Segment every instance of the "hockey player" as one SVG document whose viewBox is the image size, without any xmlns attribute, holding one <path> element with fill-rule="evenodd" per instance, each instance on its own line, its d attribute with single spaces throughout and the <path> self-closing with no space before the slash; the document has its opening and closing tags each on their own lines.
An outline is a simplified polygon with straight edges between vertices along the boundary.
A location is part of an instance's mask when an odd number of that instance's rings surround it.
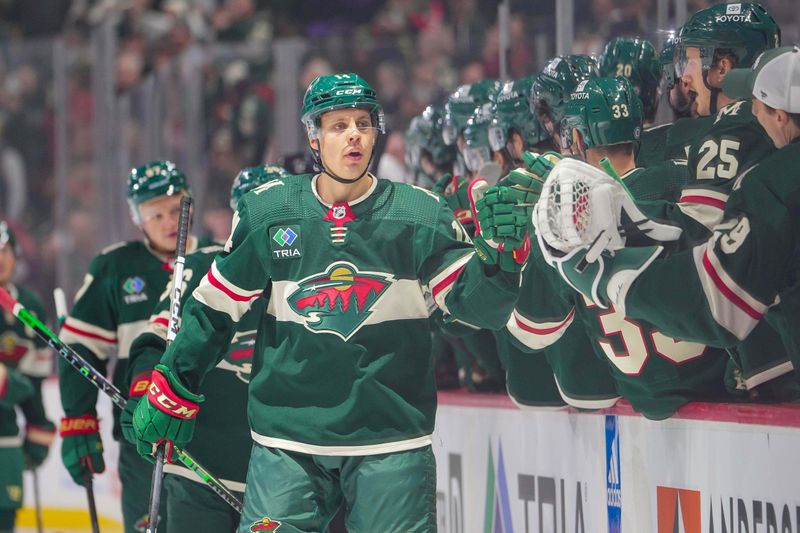
<svg viewBox="0 0 800 533">
<path fill-rule="evenodd" d="M 598 75 L 596 60 L 592 56 L 580 55 L 566 55 L 553 58 L 541 74 L 533 81 L 531 107 L 535 112 L 539 122 L 553 141 L 559 150 L 561 146 L 559 126 L 563 113 L 563 107 L 568 101 L 570 95 L 582 81 Z"/>
<path fill-rule="evenodd" d="M 24 468 L 34 469 L 42 464 L 55 437 L 55 425 L 47 418 L 42 401 L 41 383 L 51 372 L 51 350 L 29 329 L 5 312 L 0 322 L 0 489 L 0 533 L 13 533 L 17 510 L 22 506 L 23 498 L 22 473 Z M 0 285 L 42 321 L 45 317 L 42 304 L 32 292 L 23 287 L 12 283 L 18 252 L 15 237 L 7 222 L 0 220 Z M 17 422 L 16 406 L 21 409 L 25 422 L 24 432 L 20 432 Z"/>
<path fill-rule="evenodd" d="M 296 176 L 275 180 L 245 195 L 236 211 L 233 234 L 183 310 L 182 329 L 153 372 L 148 397 L 139 402 L 132 421 L 142 455 L 150 456 L 153 443 L 163 440 L 183 447 L 193 434 L 194 417 L 204 398 L 197 393 L 203 377 L 226 351 L 235 323 L 271 282 L 268 312 L 274 319 L 272 327 L 259 327 L 247 410 L 255 443 L 248 468 L 248 483 L 240 532 L 258 531 L 263 524 L 275 524 L 284 531 L 322 531 L 343 498 L 348 504 L 347 528 L 352 531 L 435 531 L 435 463 L 430 443 L 436 401 L 430 358 L 430 333 L 424 295 L 429 289 L 437 304 L 458 319 L 479 327 L 500 328 L 513 307 L 524 255 L 523 247 L 526 221 L 508 202 L 492 204 L 473 251 L 442 199 L 428 191 L 374 177 L 367 172 L 378 133 L 384 129 L 381 108 L 371 87 L 356 74 L 338 74 L 314 79 L 304 96 L 302 116 L 311 148 L 324 171 L 315 176 Z M 509 235 L 501 249 L 492 242 L 499 234 Z M 496 215 L 510 213 L 503 225 Z"/>
<path fill-rule="evenodd" d="M 124 242 L 110 246 L 93 259 L 82 286 L 77 293 L 74 306 L 61 331 L 61 338 L 98 370 L 105 371 L 113 357 L 115 362 L 112 382 L 123 391 L 130 390 L 125 379 L 131 342 L 146 329 L 149 317 L 170 277 L 176 247 L 180 198 L 190 192 L 184 174 L 169 161 L 155 161 L 132 170 L 128 178 L 128 200 L 133 221 L 143 233 L 145 240 Z M 83 484 L 87 475 L 104 472 L 105 466 L 96 410 L 97 389 L 62 359 L 59 363 L 61 400 L 66 416 L 61 422 L 62 458 L 65 466 L 76 483 Z M 135 448 L 120 439 L 119 410 L 114 410 L 113 437 L 120 442 L 119 475 L 122 486 L 122 510 L 126 533 L 144 531 L 148 522 L 148 505 L 151 469 L 137 454 Z M 189 235 L 186 251 L 190 252 L 198 248 L 198 239 Z"/>
<path fill-rule="evenodd" d="M 415 175 L 414 184 L 426 188 L 431 188 L 439 179 L 444 174 L 452 173 L 456 157 L 455 147 L 444 144 L 442 137 L 443 113 L 443 106 L 429 105 L 422 114 L 412 119 L 406 134 L 406 163 Z"/>
<path fill-rule="evenodd" d="M 565 254 L 558 269 L 569 277 L 571 283 L 600 305 L 623 308 L 629 317 L 646 319 L 660 327 L 664 332 L 724 346 L 732 346 L 751 337 L 764 321 L 778 331 L 795 365 L 800 364 L 800 345 L 798 341 L 797 236 L 800 190 L 796 168 L 800 152 L 800 51 L 796 46 L 765 51 L 750 68 L 731 71 L 722 86 L 733 99 L 753 95 L 752 111 L 778 149 L 737 179 L 726 204 L 724 222 L 717 226 L 711 238 L 688 250 L 660 259 L 661 245 L 656 241 L 650 246 L 626 247 L 611 254 L 605 253 L 580 273 L 573 268 L 582 255 L 582 247 L 561 247 Z M 609 182 L 609 193 L 605 198 L 624 198 L 618 187 Z M 610 209 L 604 202 L 587 206 L 593 210 Z M 547 245 L 559 247 L 564 243 L 559 239 L 549 239 Z M 617 232 L 615 228 L 607 227 L 608 232 Z"/>
<path fill-rule="evenodd" d="M 265 298 L 259 298 L 242 318 L 225 357 L 208 374 L 201 388 L 207 400 L 197 419 L 196 436 L 189 448 L 193 457 L 211 471 L 241 499 L 244 493 L 247 465 L 252 443 L 246 416 L 247 388 L 251 375 L 256 330 L 265 311 Z M 196 476 L 181 465 L 167 464 L 165 470 L 167 519 L 166 528 L 172 532 L 212 531 L 216 533 L 235 532 L 240 516 Z M 149 319 L 150 328 L 135 340 L 131 348 L 127 379 L 132 385 L 128 404 L 121 416 L 121 428 L 126 439 L 133 444 L 137 444 L 131 426 L 133 410 L 150 385 L 150 375 L 165 349 L 170 310 L 170 282 Z M 230 205 L 233 211 L 245 193 L 270 181 L 290 175 L 281 166 L 243 168 L 232 185 Z M 204 273 L 208 271 L 216 255 L 223 250 L 221 245 L 210 245 L 187 255 L 184 272 L 185 286 L 182 290 L 183 301 L 197 287 Z"/>
<path fill-rule="evenodd" d="M 449 96 L 445 105 L 445 112 L 443 120 L 442 137 L 446 145 L 455 147 L 459 150 L 456 164 L 453 173 L 460 176 L 465 176 L 469 173 L 463 159 L 463 132 L 467 122 L 477 107 L 489 106 L 501 87 L 500 81 L 487 79 L 458 87 L 456 91 Z"/>
<path fill-rule="evenodd" d="M 551 283 L 557 284 L 560 300 L 541 301 L 522 292 L 517 310 L 533 317 L 555 318 L 560 327 L 567 328 L 574 319 L 575 326 L 584 328 L 593 340 L 596 355 L 608 363 L 620 393 L 631 403 L 634 409 L 653 419 L 661 419 L 671 416 L 678 407 L 691 400 L 721 400 L 725 398 L 724 377 L 727 353 L 700 344 L 667 337 L 644 321 L 632 321 L 621 311 L 612 307 L 603 310 L 562 282 L 551 272 Z M 594 167 L 601 168 L 601 159 L 607 157 L 635 198 L 675 200 L 688 176 L 686 170 L 671 162 L 645 169 L 635 167 L 634 159 L 635 147 L 641 133 L 642 117 L 641 104 L 629 82 L 622 78 L 597 78 L 589 81 L 573 94 L 562 121 L 562 140 L 567 148 Z M 555 339 L 561 332 L 556 329 L 548 333 Z M 535 259 L 542 259 L 541 254 L 534 254 Z M 542 283 L 537 279 L 528 283 Z"/>
<path fill-rule="evenodd" d="M 501 155 L 503 159 L 501 166 L 515 168 L 524 164 L 522 156 L 525 151 L 541 153 L 558 149 L 552 143 L 551 137 L 538 121 L 534 110 L 531 106 L 531 95 L 533 84 L 539 75 L 534 75 L 514 81 L 506 82 L 492 104 L 490 111 L 492 118 L 488 131 L 489 144 L 492 151 Z"/>
</svg>

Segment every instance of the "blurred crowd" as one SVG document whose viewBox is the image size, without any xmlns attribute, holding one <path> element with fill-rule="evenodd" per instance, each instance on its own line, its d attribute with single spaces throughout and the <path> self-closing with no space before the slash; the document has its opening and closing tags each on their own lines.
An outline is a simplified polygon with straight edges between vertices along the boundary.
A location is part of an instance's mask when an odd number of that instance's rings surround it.
<svg viewBox="0 0 800 533">
<path fill-rule="evenodd" d="M 284 132 L 275 131 L 276 86 L 281 74 L 275 70 L 273 45 L 281 39 L 300 38 L 306 44 L 296 88 L 300 92 L 318 75 L 341 71 L 356 72 L 373 84 L 385 111 L 388 131 L 378 164 L 381 175 L 407 181 L 415 179 L 406 159 L 405 133 L 412 119 L 432 103 L 442 103 L 458 86 L 500 77 L 500 37 L 496 2 L 463 0 L 0 0 L 0 218 L 9 220 L 23 248 L 18 277 L 46 296 L 58 283 L 78 283 L 87 261 L 106 244 L 97 209 L 104 202 L 105 180 L 117 180 L 121 199 L 125 175 L 102 175 L 102 134 L 97 113 L 112 113 L 111 122 L 118 123 L 130 163 L 135 163 L 153 128 L 144 127 L 145 117 L 161 116 L 154 126 L 168 147 L 165 154 L 151 153 L 149 159 L 167 156 L 182 164 L 188 137 L 200 135 L 201 157 L 196 163 L 206 175 L 200 182 L 205 196 L 199 221 L 208 237 L 225 238 L 229 227 L 227 200 L 231 180 L 243 166 L 282 161 L 294 170 L 302 169 L 308 162 L 295 154 L 277 154 L 272 142 Z M 574 53 L 599 54 L 612 36 L 643 36 L 660 45 L 678 15 L 670 5 L 667 28 L 657 27 L 655 0 L 575 0 Z M 510 1 L 511 9 L 507 77 L 517 80 L 541 70 L 555 53 L 555 2 Z M 781 24 L 784 42 L 800 42 L 800 20 L 794 0 L 771 0 L 763 3 Z M 193 121 L 187 113 L 172 112 L 181 106 L 189 67 L 200 71 L 202 119 Z M 178 79 L 171 96 L 152 109 L 148 83 L 155 78 L 162 80 Z M 113 28 L 113 72 L 101 71 L 102 27 Z M 99 76 L 113 81 L 114 105 L 98 101 Z M 67 124 L 66 146 L 58 150 L 56 124 L 60 112 Z M 688 14 L 712 4 L 706 0 L 692 0 L 687 3 Z M 127 97 L 126 120 L 118 120 L 119 102 Z M 60 74 L 65 76 L 63 95 L 55 84 Z M 59 262 L 70 265 L 58 271 Z M 58 51 L 66 55 L 59 63 Z"/>
</svg>

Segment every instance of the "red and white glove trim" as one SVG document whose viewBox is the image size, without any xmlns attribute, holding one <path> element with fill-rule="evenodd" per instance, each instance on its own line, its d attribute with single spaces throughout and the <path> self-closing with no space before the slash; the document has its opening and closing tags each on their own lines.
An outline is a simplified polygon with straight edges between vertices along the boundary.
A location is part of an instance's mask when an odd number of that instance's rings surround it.
<svg viewBox="0 0 800 533">
<path fill-rule="evenodd" d="M 199 409 L 199 405 L 189 400 L 182 398 L 172 390 L 166 377 L 159 370 L 154 370 L 151 375 L 151 382 L 148 391 L 148 398 L 149 402 L 162 412 L 177 418 L 188 419 L 192 419 L 196 417 Z"/>
<path fill-rule="evenodd" d="M 147 370 L 149 371 L 142 372 L 134 376 L 129 390 L 129 398 L 139 398 L 145 395 L 148 391 L 151 381 L 152 370 Z"/>
<path fill-rule="evenodd" d="M 99 433 L 99 422 L 96 416 L 87 414 L 77 417 L 66 417 L 61 419 L 59 431 L 61 437 Z"/>
</svg>

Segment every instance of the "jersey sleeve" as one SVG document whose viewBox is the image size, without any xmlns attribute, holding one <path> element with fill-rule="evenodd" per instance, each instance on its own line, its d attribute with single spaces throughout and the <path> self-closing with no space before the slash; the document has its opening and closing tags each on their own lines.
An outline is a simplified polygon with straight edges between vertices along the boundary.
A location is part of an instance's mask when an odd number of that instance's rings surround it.
<svg viewBox="0 0 800 533">
<path fill-rule="evenodd" d="M 555 343 L 562 337 L 574 320 L 574 304 L 564 297 L 564 292 L 560 289 L 563 284 L 558 277 L 554 275 L 555 271 L 547 265 L 537 247 L 532 252 L 527 267 L 523 273 L 519 299 L 507 322 L 506 329 L 515 346 L 527 352 L 542 350 Z"/>
<path fill-rule="evenodd" d="M 39 379 L 48 377 L 52 372 L 52 351 L 44 340 L 43 340 L 30 329 L 26 327 L 25 331 L 28 336 L 33 338 L 34 348 L 26 353 L 19 362 L 17 369 L 30 378 Z M 47 324 L 47 318 L 41 301 L 32 293 L 26 290 L 25 307 L 41 322 Z"/>
<path fill-rule="evenodd" d="M 451 210 L 440 202 L 438 214 L 434 227 L 423 229 L 420 246 L 423 252 L 418 261 L 418 275 L 431 294 L 438 307 L 458 320 L 476 328 L 499 329 L 505 324 L 518 295 L 519 275 L 492 269 L 479 260 L 465 230 L 455 218 Z"/>
<path fill-rule="evenodd" d="M 129 397 L 139 397 L 145 394 L 149 385 L 152 370 L 165 352 L 170 317 L 172 280 L 165 287 L 164 296 L 156 305 L 148 322 L 148 330 L 139 335 L 134 341 L 131 347 L 129 363 L 127 370 L 126 382 L 130 383 Z M 201 275 L 208 271 L 209 265 L 209 255 L 199 253 L 189 255 L 186 259 L 183 274 L 181 308 L 185 305 L 191 294 L 199 284 Z M 182 318 L 178 317 L 178 327 L 180 328 Z"/>
<path fill-rule="evenodd" d="M 625 309 L 628 316 L 647 320 L 663 329 L 669 335 L 719 346 L 729 346 L 747 337 L 777 299 L 778 290 L 785 285 L 787 268 L 792 260 L 795 227 L 789 210 L 766 188 L 749 179 L 753 186 L 745 188 L 737 198 L 737 205 L 730 206 L 728 219 L 717 228 L 709 240 L 690 249 L 653 262 L 634 282 L 625 298 Z"/>
<path fill-rule="evenodd" d="M 167 349 L 160 361 L 175 372 L 184 384 L 192 390 L 198 390 L 204 375 L 224 357 L 234 333 L 236 324 L 267 287 L 270 276 L 270 260 L 267 247 L 266 228 L 250 219 L 247 201 L 243 200 L 234 216 L 232 233 L 224 247 L 189 298 L 181 314 L 181 329 L 175 340 Z"/>
<path fill-rule="evenodd" d="M 61 329 L 60 338 L 103 375 L 107 372 L 107 360 L 117 351 L 117 332 L 116 313 L 112 303 L 111 285 L 112 281 L 111 275 L 106 266 L 107 258 L 101 255 L 94 258 L 84 279 L 83 284 L 76 295 L 73 309 Z M 66 416 L 73 417 L 85 414 L 95 414 L 98 391 L 87 379 L 62 358 L 58 358 L 60 397 Z"/>
</svg>

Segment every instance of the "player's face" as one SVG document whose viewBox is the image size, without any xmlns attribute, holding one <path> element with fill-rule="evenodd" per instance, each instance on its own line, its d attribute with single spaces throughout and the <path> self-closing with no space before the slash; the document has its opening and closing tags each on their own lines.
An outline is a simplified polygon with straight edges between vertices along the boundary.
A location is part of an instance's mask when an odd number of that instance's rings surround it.
<svg viewBox="0 0 800 533">
<path fill-rule="evenodd" d="M 699 48 L 693 47 L 686 47 L 686 62 L 682 72 L 681 81 L 687 85 L 689 99 L 694 95 L 694 102 L 692 106 L 692 112 L 693 116 L 710 116 L 711 92 L 706 86 L 703 78 L 702 61 Z"/>
<path fill-rule="evenodd" d="M 680 78 L 675 85 L 669 90 L 669 102 L 670 106 L 677 114 L 682 115 L 687 112 L 692 118 L 696 118 L 697 114 L 694 102 L 697 93 L 690 92 L 689 84 Z"/>
<path fill-rule="evenodd" d="M 783 148 L 787 143 L 785 132 L 778 121 L 778 114 L 775 110 L 770 110 L 760 101 L 756 98 L 752 98 L 752 113 L 767 133 L 777 148 Z"/>
<path fill-rule="evenodd" d="M 13 275 L 16 263 L 16 258 L 13 250 L 11 246 L 0 246 L 0 286 L 5 286 L 10 282 Z"/>
<path fill-rule="evenodd" d="M 324 166 L 341 178 L 354 180 L 363 174 L 370 160 L 377 137 L 377 129 L 373 126 L 370 114 L 366 110 L 349 108 L 327 112 L 321 116 L 319 143 L 320 153 Z"/>
<path fill-rule="evenodd" d="M 177 243 L 180 209 L 181 195 L 163 196 L 144 202 L 138 206 L 141 222 L 140 227 L 147 237 L 150 245 L 156 252 L 167 254 L 173 254 L 177 247 Z"/>
</svg>

